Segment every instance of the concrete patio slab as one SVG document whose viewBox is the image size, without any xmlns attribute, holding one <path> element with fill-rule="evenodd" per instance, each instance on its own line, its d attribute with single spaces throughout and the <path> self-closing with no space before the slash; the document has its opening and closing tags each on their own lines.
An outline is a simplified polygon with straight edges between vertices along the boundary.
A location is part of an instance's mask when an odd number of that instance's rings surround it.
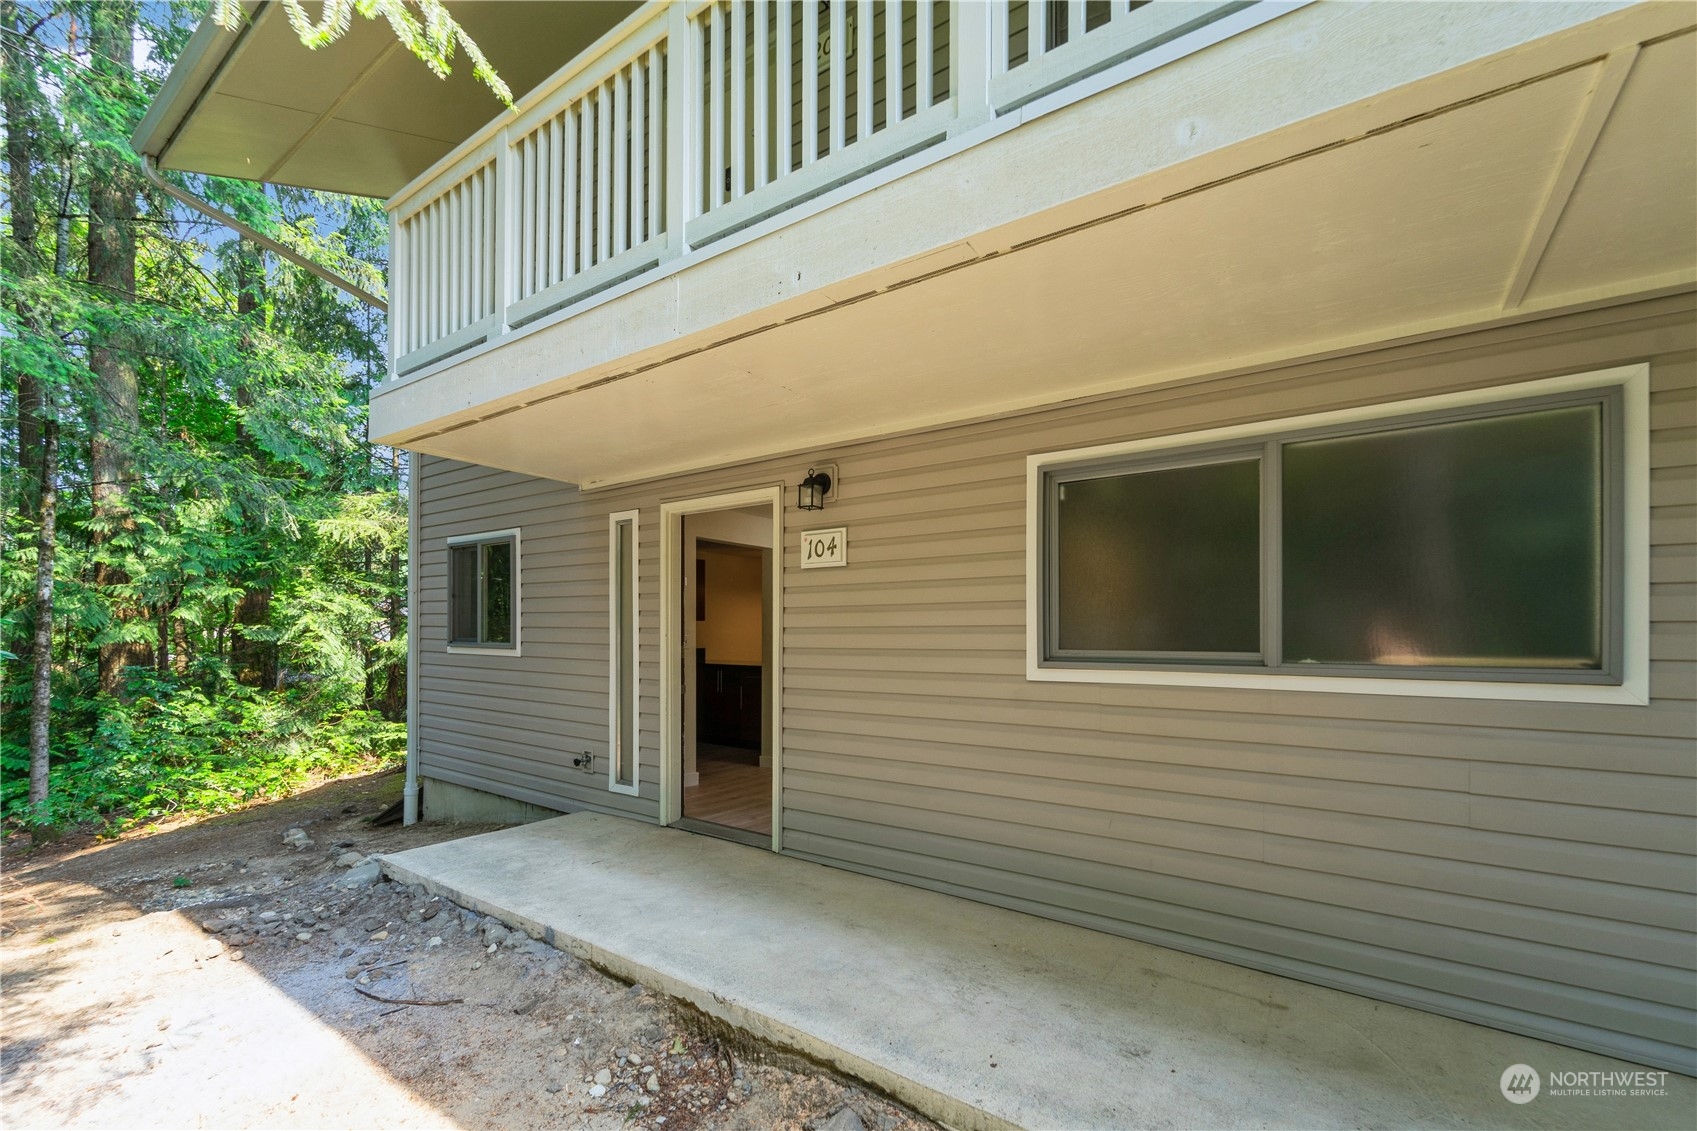
<svg viewBox="0 0 1697 1131">
<path fill-rule="evenodd" d="M 384 871 L 518 926 L 609 971 L 676 997 L 751 1033 L 836 1066 L 950 1126 L 963 1128 L 1388 1127 L 1689 1128 L 1697 1111 L 1697 1081 L 1671 1073 L 1660 1075 L 1660 1095 L 1542 1095 L 1527 1104 L 1510 1104 L 1499 1087 L 1504 1070 L 1521 1063 L 1546 1073 L 1629 1071 L 1623 1062 L 1064 924 L 631 820 L 581 813 L 385 857 Z"/>
</svg>

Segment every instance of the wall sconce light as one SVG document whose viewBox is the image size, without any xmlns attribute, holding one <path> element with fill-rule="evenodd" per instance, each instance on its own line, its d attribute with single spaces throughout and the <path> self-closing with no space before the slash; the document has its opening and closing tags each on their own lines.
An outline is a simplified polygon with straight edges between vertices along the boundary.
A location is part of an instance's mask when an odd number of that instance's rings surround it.
<svg viewBox="0 0 1697 1131">
<path fill-rule="evenodd" d="M 797 507 L 803 510 L 823 510 L 826 495 L 831 491 L 832 479 L 827 472 L 810 469 L 807 476 L 797 487 Z"/>
</svg>

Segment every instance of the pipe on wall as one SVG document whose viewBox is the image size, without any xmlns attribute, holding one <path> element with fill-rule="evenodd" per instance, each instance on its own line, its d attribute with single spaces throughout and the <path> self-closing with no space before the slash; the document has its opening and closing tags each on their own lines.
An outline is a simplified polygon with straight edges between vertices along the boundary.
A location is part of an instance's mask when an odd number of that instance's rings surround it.
<svg viewBox="0 0 1697 1131">
<path fill-rule="evenodd" d="M 364 303 L 387 314 L 387 303 L 355 283 L 260 232 L 213 205 L 171 184 L 159 174 L 154 156 L 144 155 L 142 161 L 143 171 L 153 185 L 174 199 L 238 233 L 245 238 L 269 250 Z"/>
<path fill-rule="evenodd" d="M 419 756 L 419 640 L 418 623 L 419 571 L 420 567 L 418 538 L 421 503 L 420 454 L 408 452 L 408 536 L 407 713 L 406 775 L 403 796 L 403 824 L 411 826 L 420 818 Z"/>
</svg>

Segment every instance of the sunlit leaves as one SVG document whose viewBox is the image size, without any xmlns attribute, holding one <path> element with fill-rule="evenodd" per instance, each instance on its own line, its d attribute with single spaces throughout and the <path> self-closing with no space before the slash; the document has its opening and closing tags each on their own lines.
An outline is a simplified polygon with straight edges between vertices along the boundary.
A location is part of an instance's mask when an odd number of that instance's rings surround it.
<svg viewBox="0 0 1697 1131">
<path fill-rule="evenodd" d="M 319 20 L 313 21 L 301 0 L 280 0 L 291 26 L 303 44 L 314 50 L 329 45 L 347 32 L 354 13 L 368 19 L 385 18 L 399 41 L 439 77 L 449 76 L 456 50 L 463 50 L 472 63 L 474 76 L 508 106 L 512 106 L 512 94 L 477 44 L 451 16 L 443 0 L 323 0 Z M 231 31 L 238 29 L 245 18 L 239 0 L 215 0 L 212 15 L 219 25 Z"/>
</svg>

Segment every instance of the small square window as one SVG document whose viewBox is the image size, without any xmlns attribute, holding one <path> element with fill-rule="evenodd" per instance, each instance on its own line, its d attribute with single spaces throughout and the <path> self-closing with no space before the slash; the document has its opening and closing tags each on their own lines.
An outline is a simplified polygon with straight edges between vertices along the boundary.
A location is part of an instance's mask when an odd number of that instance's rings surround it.
<svg viewBox="0 0 1697 1131">
<path fill-rule="evenodd" d="M 449 646 L 517 650 L 518 531 L 509 531 L 454 539 L 449 543 Z"/>
</svg>

